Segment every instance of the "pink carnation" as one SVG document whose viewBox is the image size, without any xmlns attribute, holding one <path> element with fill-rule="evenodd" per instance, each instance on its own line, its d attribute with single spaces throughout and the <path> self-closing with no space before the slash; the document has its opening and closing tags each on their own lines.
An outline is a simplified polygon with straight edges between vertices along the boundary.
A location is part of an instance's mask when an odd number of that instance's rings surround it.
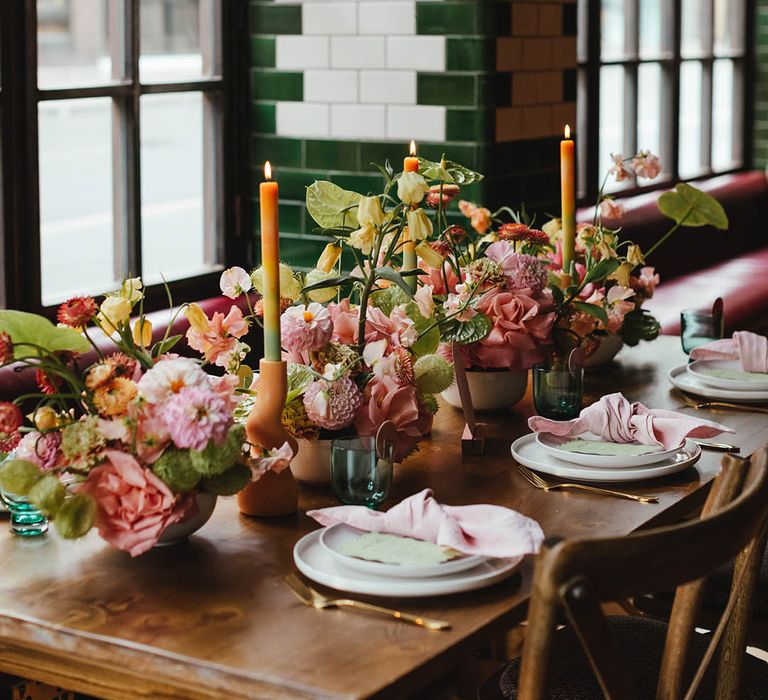
<svg viewBox="0 0 768 700">
<path fill-rule="evenodd" d="M 231 409 L 223 397 L 208 388 L 191 386 L 183 389 L 168 400 L 163 406 L 163 416 L 165 424 L 172 441 L 177 447 L 203 450 L 211 439 L 217 446 L 222 444 L 233 421 Z"/>
<path fill-rule="evenodd" d="M 327 309 L 317 302 L 311 302 L 308 307 L 302 304 L 290 307 L 282 314 L 280 321 L 282 342 L 284 347 L 290 352 L 305 350 L 320 350 L 330 342 L 333 332 L 333 321 Z"/>
<path fill-rule="evenodd" d="M 362 402 L 362 396 L 356 384 L 348 376 L 343 376 L 333 381 L 320 380 L 312 383 L 304 393 L 303 402 L 309 419 L 321 427 L 330 430 L 338 430 L 351 424 L 357 410 Z"/>
<path fill-rule="evenodd" d="M 19 459 L 28 461 L 35 464 L 44 471 L 49 471 L 59 465 L 61 454 L 60 450 L 61 440 L 61 433 L 57 431 L 43 434 L 36 431 L 31 431 L 24 436 L 19 443 L 14 456 Z"/>
<path fill-rule="evenodd" d="M 106 460 L 104 464 L 93 469 L 78 490 L 94 498 L 98 506 L 96 526 L 102 538 L 118 549 L 126 551 L 135 557 L 151 549 L 169 525 L 186 519 L 196 514 L 196 503 L 193 494 L 175 497 L 168 486 L 148 469 L 144 469 L 132 456 L 117 450 L 106 450 L 104 454 Z"/>
</svg>

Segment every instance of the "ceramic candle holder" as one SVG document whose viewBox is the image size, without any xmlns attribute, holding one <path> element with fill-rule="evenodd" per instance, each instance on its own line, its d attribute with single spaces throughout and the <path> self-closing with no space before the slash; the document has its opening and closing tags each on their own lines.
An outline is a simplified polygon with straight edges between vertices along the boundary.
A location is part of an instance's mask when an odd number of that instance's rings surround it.
<svg viewBox="0 0 768 700">
<path fill-rule="evenodd" d="M 283 361 L 271 361 L 263 359 L 260 362 L 260 373 L 257 397 L 246 423 L 246 432 L 248 440 L 252 445 L 259 445 L 267 449 L 279 448 L 287 441 L 295 454 L 299 451 L 297 441 L 286 431 L 281 422 L 281 418 L 287 394 L 287 363 Z M 296 511 L 298 503 L 298 487 L 289 467 L 278 473 L 268 472 L 257 481 L 248 485 L 236 496 L 241 513 L 252 516 L 278 516 L 290 514 Z"/>
</svg>

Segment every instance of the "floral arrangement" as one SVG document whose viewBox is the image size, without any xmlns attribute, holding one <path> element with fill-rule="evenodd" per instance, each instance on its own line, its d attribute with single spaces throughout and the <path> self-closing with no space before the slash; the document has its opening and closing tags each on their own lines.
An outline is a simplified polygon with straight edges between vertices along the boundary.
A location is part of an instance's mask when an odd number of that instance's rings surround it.
<svg viewBox="0 0 768 700">
<path fill-rule="evenodd" d="M 234 494 L 269 468 L 284 469 L 284 455 L 264 454 L 264 459 L 244 460 L 245 429 L 234 420 L 240 379 L 231 373 L 218 376 L 206 372 L 206 364 L 235 367 L 248 349 L 239 339 L 248 331 L 248 321 L 235 306 L 226 317 L 217 313 L 210 321 L 198 307 L 182 307 L 194 321 L 188 335 L 191 346 L 203 352 L 203 362 L 171 353 L 181 336 L 165 336 L 153 344 L 151 323 L 143 314 L 143 292 L 140 278 L 125 280 L 120 290 L 107 295 L 100 305 L 91 297 L 73 298 L 60 306 L 57 327 L 41 316 L 14 311 L 0 311 L 0 364 L 18 363 L 34 368 L 39 391 L 0 405 L 0 450 L 10 455 L 0 470 L 0 486 L 5 492 L 27 498 L 54 521 L 61 535 L 72 538 L 85 535 L 94 524 L 105 541 L 136 556 L 153 547 L 167 527 L 197 514 L 197 493 Z M 93 341 L 95 332 L 112 336 L 116 351 L 107 354 Z M 32 408 L 25 420 L 20 405 Z M 96 354 L 93 362 L 84 359 L 89 351 Z M 130 317 L 138 308 L 138 316 L 133 322 Z"/>
</svg>

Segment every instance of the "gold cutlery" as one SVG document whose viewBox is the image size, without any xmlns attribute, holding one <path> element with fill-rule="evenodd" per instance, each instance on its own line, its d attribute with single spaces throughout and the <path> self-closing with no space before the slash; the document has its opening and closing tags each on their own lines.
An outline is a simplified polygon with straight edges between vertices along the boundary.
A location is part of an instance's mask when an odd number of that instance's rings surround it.
<svg viewBox="0 0 768 700">
<path fill-rule="evenodd" d="M 356 600 L 344 598 L 335 599 L 324 596 L 306 584 L 293 573 L 283 578 L 284 581 L 303 604 L 318 610 L 333 607 L 347 607 L 379 614 L 395 620 L 404 622 L 432 630 L 447 630 L 452 626 L 447 622 L 410 614 Z"/>
<path fill-rule="evenodd" d="M 659 498 L 653 497 L 639 496 L 632 494 L 591 486 L 586 484 L 554 481 L 543 477 L 537 473 L 517 463 L 516 467 L 523 477 L 536 488 L 546 491 L 561 489 L 574 489 L 626 499 L 644 503 L 657 503 Z"/>
<path fill-rule="evenodd" d="M 768 408 L 760 406 L 756 406 L 748 404 L 738 404 L 726 402 L 712 401 L 698 402 L 680 391 L 676 389 L 676 394 L 683 402 L 688 407 L 699 410 L 704 409 L 728 409 L 747 412 L 768 413 Z"/>
<path fill-rule="evenodd" d="M 701 447 L 706 449 L 710 449 L 718 451 L 733 452 L 739 452 L 740 448 L 734 445 L 723 443 L 716 443 L 704 441 L 693 439 L 692 441 Z"/>
</svg>

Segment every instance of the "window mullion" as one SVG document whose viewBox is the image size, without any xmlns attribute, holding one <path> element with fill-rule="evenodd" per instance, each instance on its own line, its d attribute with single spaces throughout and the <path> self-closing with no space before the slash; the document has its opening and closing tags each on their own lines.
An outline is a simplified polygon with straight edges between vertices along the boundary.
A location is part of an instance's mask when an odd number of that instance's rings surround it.
<svg viewBox="0 0 768 700">
<path fill-rule="evenodd" d="M 674 4 L 672 10 L 672 38 L 673 64 L 670 89 L 672 109 L 668 110 L 668 117 L 670 124 L 670 130 L 671 142 L 670 153 L 672 160 L 671 175 L 673 180 L 679 180 L 680 148 L 680 96 L 681 92 L 680 87 L 682 28 L 682 0 L 673 0 Z"/>
<path fill-rule="evenodd" d="M 705 23 L 704 34 L 706 57 L 702 62 L 702 113 L 701 136 L 701 167 L 709 174 L 713 169 L 712 156 L 713 126 L 713 78 L 714 64 L 713 60 L 715 35 L 714 26 L 715 0 L 707 0 L 703 17 Z"/>
</svg>

